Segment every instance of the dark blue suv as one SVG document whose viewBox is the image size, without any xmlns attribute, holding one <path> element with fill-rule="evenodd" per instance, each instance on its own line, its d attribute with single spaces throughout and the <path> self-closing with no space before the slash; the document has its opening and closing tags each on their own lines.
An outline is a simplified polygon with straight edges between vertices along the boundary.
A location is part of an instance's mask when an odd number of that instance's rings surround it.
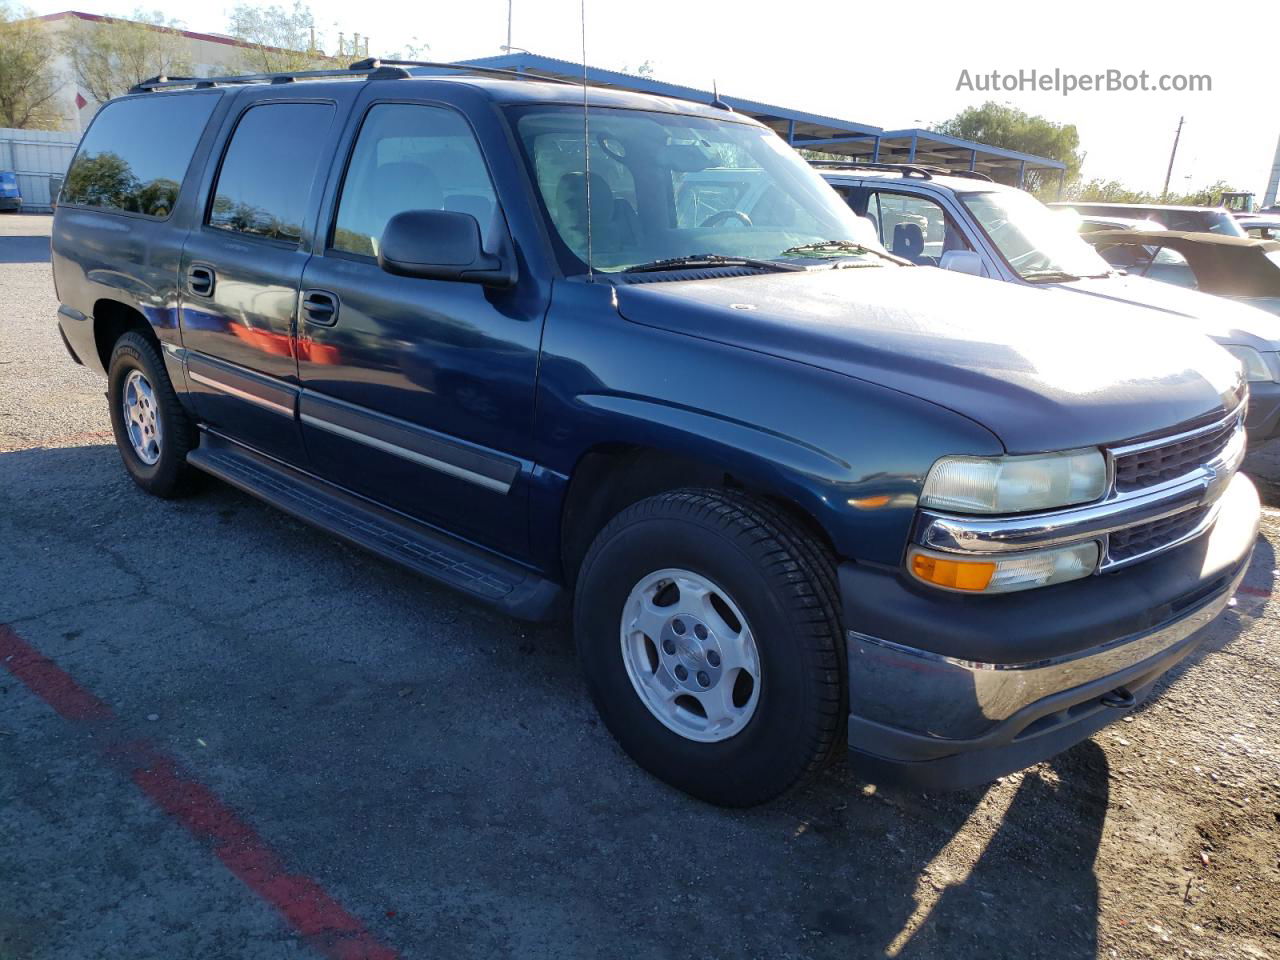
<svg viewBox="0 0 1280 960">
<path fill-rule="evenodd" d="M 1242 578 L 1257 531 L 1258 500 L 1240 465 L 1247 388 L 1233 359 L 1201 336 L 1150 329 L 1121 305 L 1074 308 L 1019 288 L 913 266 L 885 252 L 832 189 L 768 128 L 721 108 L 600 89 L 584 88 L 433 65 L 367 62 L 324 74 L 150 82 L 100 110 L 69 169 L 52 230 L 60 326 L 74 359 L 107 375 L 110 414 L 125 468 L 146 491 L 175 496 L 193 468 L 212 474 L 333 533 L 522 618 L 571 616 L 590 691 L 609 728 L 642 766 L 716 804 L 747 805 L 775 796 L 849 747 L 874 766 L 932 787 L 977 783 L 1052 755 L 1121 715 L 1192 648 Z"/>
</svg>

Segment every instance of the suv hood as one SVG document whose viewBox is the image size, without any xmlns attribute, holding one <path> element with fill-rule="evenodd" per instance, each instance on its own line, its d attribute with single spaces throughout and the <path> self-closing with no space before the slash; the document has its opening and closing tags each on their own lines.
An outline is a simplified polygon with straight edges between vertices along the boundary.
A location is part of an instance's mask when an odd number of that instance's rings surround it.
<svg viewBox="0 0 1280 960">
<path fill-rule="evenodd" d="M 1104 444 L 1165 433 L 1177 425 L 1234 408 L 1244 390 L 1238 362 L 1202 335 L 1173 329 L 1146 310 L 955 274 L 935 269 L 867 267 L 744 277 L 620 285 L 616 289 L 618 310 L 630 321 L 779 356 L 879 384 L 952 409 L 994 431 L 1010 453 L 1027 453 Z M 814 411 L 814 415 L 848 415 L 851 411 Z"/>
<path fill-rule="evenodd" d="M 1202 333 L 1221 343 L 1242 344 L 1263 351 L 1280 351 L 1280 319 L 1264 310 L 1235 301 L 1143 277 L 1117 275 L 1048 285 L 1063 290 L 1085 294 L 1105 300 L 1149 307 L 1180 318 L 1179 328 Z"/>
</svg>

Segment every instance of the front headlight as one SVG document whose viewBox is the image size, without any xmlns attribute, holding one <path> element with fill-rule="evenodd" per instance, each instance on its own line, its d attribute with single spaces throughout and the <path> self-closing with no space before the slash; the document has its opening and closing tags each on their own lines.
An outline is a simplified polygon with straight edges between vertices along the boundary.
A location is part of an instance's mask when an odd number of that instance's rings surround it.
<svg viewBox="0 0 1280 960">
<path fill-rule="evenodd" d="M 1107 480 L 1106 461 L 1097 447 L 1038 455 L 983 458 L 958 456 L 944 457 L 935 462 L 926 479 L 920 499 L 920 506 L 966 513 L 999 514 L 1047 510 L 1100 499 L 1105 492 Z"/>
<path fill-rule="evenodd" d="M 1241 345 L 1224 345 L 1224 348 L 1240 362 L 1244 370 L 1246 378 L 1249 382 L 1264 382 L 1273 380 L 1272 374 L 1260 352 L 1253 348 Z"/>
</svg>

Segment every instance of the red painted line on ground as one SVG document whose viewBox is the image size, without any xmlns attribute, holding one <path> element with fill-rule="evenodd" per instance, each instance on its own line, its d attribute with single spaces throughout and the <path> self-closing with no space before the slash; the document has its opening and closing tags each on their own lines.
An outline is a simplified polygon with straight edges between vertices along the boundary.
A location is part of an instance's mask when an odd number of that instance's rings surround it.
<svg viewBox="0 0 1280 960">
<path fill-rule="evenodd" d="M 1265 597 L 1269 597 L 1272 592 L 1270 589 L 1262 589 L 1246 585 L 1242 585 L 1237 588 L 1237 593 L 1242 593 L 1250 596 Z"/>
<path fill-rule="evenodd" d="M 176 760 L 145 740 L 128 740 L 111 735 L 94 739 L 106 759 L 122 767 L 149 800 L 213 850 L 218 859 L 250 890 L 275 909 L 308 944 L 330 960 L 398 960 L 398 953 L 381 943 L 312 878 L 288 872 L 281 859 L 257 833 L 207 787 L 183 773 Z M 115 726 L 117 721 L 108 705 L 80 686 L 71 676 L 21 638 L 10 626 L 0 623 L 0 664 L 63 718 L 76 724 L 93 725 L 96 734 Z"/>
<path fill-rule="evenodd" d="M 8 625 L 0 624 L 0 660 L 9 672 L 66 719 L 76 722 L 109 721 L 112 715 L 108 706 L 76 683 L 73 678 L 24 642 Z"/>
</svg>

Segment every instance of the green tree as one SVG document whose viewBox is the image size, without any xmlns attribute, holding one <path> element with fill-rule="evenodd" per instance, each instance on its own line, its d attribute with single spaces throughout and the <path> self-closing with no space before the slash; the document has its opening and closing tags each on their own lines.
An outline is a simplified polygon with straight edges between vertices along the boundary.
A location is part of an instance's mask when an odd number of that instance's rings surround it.
<svg viewBox="0 0 1280 960">
<path fill-rule="evenodd" d="M 314 31 L 314 16 L 310 8 L 298 0 L 289 9 L 275 5 L 263 7 L 245 2 L 235 7 L 230 15 L 230 34 L 248 45 L 241 56 L 240 68 L 249 73 L 281 73 L 330 68 L 338 64 L 337 58 L 326 55 L 316 46 L 323 41 Z"/>
<path fill-rule="evenodd" d="M 1138 203 L 1154 203 L 1159 199 L 1147 192 L 1134 190 L 1115 180 L 1108 180 L 1101 178 L 1094 178 L 1087 181 L 1077 181 L 1068 185 L 1063 197 L 1064 200 L 1096 202 Z"/>
<path fill-rule="evenodd" d="M 192 69 L 186 55 L 187 45 L 179 23 L 164 16 L 163 12 L 138 10 L 127 16 L 112 16 L 100 21 L 88 21 L 73 17 L 63 43 L 63 51 L 81 88 L 99 103 L 126 93 L 136 83 L 157 75 L 185 75 Z"/>
<path fill-rule="evenodd" d="M 164 178 L 157 178 L 139 187 L 136 193 L 135 206 L 137 211 L 154 216 L 168 216 L 176 202 L 181 185 L 175 180 Z"/>
<path fill-rule="evenodd" d="M 1085 182 L 1077 182 L 1069 186 L 1063 199 L 1084 202 L 1149 203 L 1196 206 L 1218 206 L 1223 192 L 1238 192 L 1236 188 L 1221 179 L 1203 188 L 1179 194 L 1173 193 L 1162 199 L 1159 194 L 1131 189 L 1117 181 L 1095 178 Z"/>
<path fill-rule="evenodd" d="M 404 46 L 393 51 L 376 54 L 380 58 L 387 60 L 429 60 L 430 44 L 422 41 L 415 35 L 407 40 Z M 360 54 L 362 59 L 364 54 Z"/>
<path fill-rule="evenodd" d="M 53 61 L 58 51 L 29 11 L 17 9 L 0 0 L 0 127 L 36 129 L 60 129 L 66 121 L 55 104 L 59 83 L 53 71 Z"/>
<path fill-rule="evenodd" d="M 1171 193 L 1165 202 L 1170 204 L 1200 206 L 1219 206 L 1222 193 L 1241 192 L 1241 188 L 1232 185 L 1226 181 L 1220 179 L 1215 182 L 1201 189 L 1192 191 L 1182 194 Z"/>
<path fill-rule="evenodd" d="M 70 170 L 63 188 L 63 197 L 74 197 L 76 203 L 92 206 L 102 206 L 130 210 L 136 210 L 136 200 L 140 185 L 127 162 L 116 153 L 110 151 L 80 157 Z"/>
<path fill-rule="evenodd" d="M 1059 124 L 1037 115 L 1032 115 L 1010 105 L 990 101 L 978 107 L 967 108 L 947 121 L 933 126 L 935 131 L 943 134 L 1061 161 L 1066 164 L 1066 178 L 1073 181 L 1078 175 L 1083 161 L 1077 128 L 1071 124 Z M 1034 192 L 1050 187 L 1056 190 L 1059 175 L 1055 172 L 1044 174 L 1028 172 L 1025 187 Z"/>
</svg>

